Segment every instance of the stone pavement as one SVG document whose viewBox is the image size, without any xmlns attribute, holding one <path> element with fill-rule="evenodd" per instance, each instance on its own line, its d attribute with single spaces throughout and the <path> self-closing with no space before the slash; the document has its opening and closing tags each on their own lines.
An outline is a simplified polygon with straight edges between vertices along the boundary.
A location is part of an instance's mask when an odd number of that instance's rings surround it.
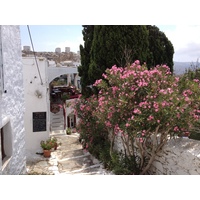
<svg viewBox="0 0 200 200">
<path fill-rule="evenodd" d="M 51 152 L 51 158 L 46 158 L 41 155 L 36 155 L 32 161 L 27 161 L 27 174 L 32 175 L 43 175 L 41 174 L 48 175 L 65 175 L 63 174 L 70 175 L 110 175 L 114 174 L 104 169 L 102 164 L 89 153 L 82 149 L 82 145 L 78 142 L 79 134 L 77 133 L 72 133 L 71 135 L 67 135 L 63 132 L 59 131 L 55 131 L 51 133 L 51 136 L 55 137 L 59 140 L 57 141 L 63 143 L 56 150 Z"/>
</svg>

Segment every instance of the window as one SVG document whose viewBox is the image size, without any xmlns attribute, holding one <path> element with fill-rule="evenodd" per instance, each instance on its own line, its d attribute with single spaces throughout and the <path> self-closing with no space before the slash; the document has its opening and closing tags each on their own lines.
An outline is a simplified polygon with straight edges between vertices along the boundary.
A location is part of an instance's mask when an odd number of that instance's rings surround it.
<svg viewBox="0 0 200 200">
<path fill-rule="evenodd" d="M 0 96 L 2 94 L 4 90 L 3 87 L 4 82 L 3 81 L 3 62 L 2 47 L 2 41 L 1 34 L 2 30 L 0 25 Z"/>
<path fill-rule="evenodd" d="M 1 128 L 0 131 L 1 137 L 0 135 L 1 141 L 1 148 L 2 162 L 6 156 L 5 152 L 4 141 L 4 137 L 3 128 Z"/>
<path fill-rule="evenodd" d="M 3 169 L 5 168 L 12 155 L 13 151 L 12 135 L 11 126 L 9 118 L 5 118 L 4 120 L 3 118 L 3 127 L 0 127 L 0 150 L 1 160 L 2 158 Z"/>
</svg>

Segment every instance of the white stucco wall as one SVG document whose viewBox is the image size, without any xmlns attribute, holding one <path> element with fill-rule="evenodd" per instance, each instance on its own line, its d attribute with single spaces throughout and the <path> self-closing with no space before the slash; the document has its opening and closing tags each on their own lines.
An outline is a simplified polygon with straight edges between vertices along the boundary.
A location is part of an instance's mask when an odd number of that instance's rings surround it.
<svg viewBox="0 0 200 200">
<path fill-rule="evenodd" d="M 152 165 L 152 166 L 149 171 L 150 174 L 163 175 L 200 175 L 200 141 L 194 140 L 185 137 L 183 138 L 178 138 L 174 140 L 170 140 L 167 144 L 163 149 L 163 152 L 158 155 Z"/>
<path fill-rule="evenodd" d="M 163 148 L 162 152 L 160 152 L 153 162 L 151 167 L 148 171 L 149 174 L 154 175 L 200 175 L 200 141 L 195 140 L 187 138 L 188 137 L 184 137 L 182 138 L 178 138 L 169 140 L 168 142 Z M 115 142 L 114 149 L 119 152 L 121 151 L 124 152 L 124 148 L 120 136 L 115 137 Z"/>
<path fill-rule="evenodd" d="M 24 80 L 25 96 L 25 105 L 26 109 L 25 114 L 25 119 L 26 141 L 26 150 L 27 160 L 32 159 L 36 152 L 42 152 L 40 145 L 41 140 L 46 140 L 49 136 L 49 125 L 50 127 L 49 120 L 49 87 L 47 75 L 47 69 L 48 63 L 46 59 L 41 57 L 42 58 L 37 58 L 37 61 L 42 81 L 42 85 L 41 82 L 37 67 L 36 62 L 34 57 L 23 57 L 22 61 L 23 63 Z M 47 123 L 46 127 L 46 131 L 33 132 L 33 112 L 46 112 L 46 123 Z M 37 96 L 37 90 L 41 95 L 41 97 Z"/>
<path fill-rule="evenodd" d="M 0 174 L 11 174 L 16 175 L 25 173 L 26 169 L 25 143 L 24 115 L 24 100 L 23 77 L 23 69 L 21 57 L 21 51 L 20 30 L 19 26 L 6 26 L 1 26 L 2 46 L 3 57 L 4 83 L 4 93 L 0 97 L 0 128 L 2 128 L 3 126 L 6 143 L 6 147 L 5 145 L 6 152 L 9 156 L 8 160 L 2 164 L 2 156 L 0 150 Z"/>
</svg>

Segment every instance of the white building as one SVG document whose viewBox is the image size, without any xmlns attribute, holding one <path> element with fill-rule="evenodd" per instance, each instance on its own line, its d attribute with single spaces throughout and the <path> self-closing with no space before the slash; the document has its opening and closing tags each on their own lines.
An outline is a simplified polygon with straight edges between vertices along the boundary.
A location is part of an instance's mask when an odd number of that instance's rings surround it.
<svg viewBox="0 0 200 200">
<path fill-rule="evenodd" d="M 80 86 L 80 78 L 78 75 L 77 67 L 56 67 L 56 62 L 50 61 L 43 57 L 37 57 L 36 60 L 33 56 L 31 57 L 22 57 L 24 78 L 25 102 L 25 108 L 26 106 L 25 115 L 25 126 L 26 134 L 25 138 L 26 144 L 26 152 L 27 160 L 33 160 L 37 152 L 41 154 L 42 150 L 40 146 L 40 142 L 47 139 L 50 135 L 50 128 L 52 131 L 52 116 L 55 116 L 50 111 L 50 90 L 49 88 L 50 84 L 53 80 L 61 75 L 67 75 L 67 83 L 68 85 L 73 82 L 75 86 Z M 67 124 L 69 120 L 63 121 L 63 115 L 60 116 L 56 115 L 56 118 L 61 118 L 55 122 L 58 123 L 60 119 L 62 130 L 64 129 L 64 124 Z M 67 107 L 67 111 L 66 115 L 68 116 L 70 110 Z"/>
<path fill-rule="evenodd" d="M 0 26 L 0 174 L 24 174 L 26 171 L 25 139 L 24 116 L 25 107 L 24 106 L 24 99 L 23 76 L 23 67 L 21 57 L 20 26 L 6 26 L 2 25 L 4 26 Z"/>
<path fill-rule="evenodd" d="M 24 66 L 23 70 L 24 76 L 25 101 L 25 108 L 26 106 L 25 114 L 26 146 L 26 150 L 27 160 L 32 159 L 37 152 L 42 152 L 40 145 L 41 140 L 46 140 L 49 136 L 49 126 L 50 128 L 49 119 L 49 87 L 47 75 L 47 70 L 48 62 L 44 57 L 37 58 L 37 63 L 34 57 L 23 57 L 22 61 Z"/>
<path fill-rule="evenodd" d="M 61 53 L 61 47 L 60 49 L 59 47 L 55 49 L 56 54 L 57 53 Z"/>
<path fill-rule="evenodd" d="M 23 50 L 26 51 L 30 51 L 30 49 L 31 51 L 30 46 L 23 46 Z"/>
<path fill-rule="evenodd" d="M 70 47 L 65 47 L 65 51 L 66 53 L 70 53 Z"/>
</svg>

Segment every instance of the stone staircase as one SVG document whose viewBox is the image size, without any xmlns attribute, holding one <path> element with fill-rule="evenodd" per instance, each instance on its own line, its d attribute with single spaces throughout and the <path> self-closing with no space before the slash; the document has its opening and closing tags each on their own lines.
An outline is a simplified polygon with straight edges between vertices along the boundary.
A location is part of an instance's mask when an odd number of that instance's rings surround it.
<svg viewBox="0 0 200 200">
<path fill-rule="evenodd" d="M 59 109 L 61 110 L 59 112 L 55 114 L 51 112 L 50 113 L 50 129 L 51 131 L 64 130 L 64 122 L 63 109 Z"/>
<path fill-rule="evenodd" d="M 56 151 L 53 151 L 50 158 L 44 158 L 41 154 L 39 161 L 31 164 L 27 163 L 28 173 L 29 174 L 40 174 L 63 175 L 111 175 L 114 173 L 110 172 L 109 172 L 105 169 L 104 169 L 102 164 L 89 153 L 82 149 L 82 145 L 78 142 L 79 135 L 78 133 L 74 133 L 71 135 L 66 135 L 65 133 L 61 133 L 58 131 L 53 131 L 51 135 L 52 136 L 56 137 L 61 144 Z"/>
<path fill-rule="evenodd" d="M 58 135 L 56 136 L 58 140 L 62 142 L 62 145 L 61 145 L 59 150 L 57 150 L 57 156 L 59 173 L 60 175 L 64 174 L 77 175 L 83 174 L 81 175 L 96 175 L 105 173 L 102 166 L 98 160 L 93 157 L 90 153 L 82 149 L 82 145 L 79 143 L 78 138 L 78 134 L 74 133 L 76 134 L 60 136 Z"/>
</svg>

